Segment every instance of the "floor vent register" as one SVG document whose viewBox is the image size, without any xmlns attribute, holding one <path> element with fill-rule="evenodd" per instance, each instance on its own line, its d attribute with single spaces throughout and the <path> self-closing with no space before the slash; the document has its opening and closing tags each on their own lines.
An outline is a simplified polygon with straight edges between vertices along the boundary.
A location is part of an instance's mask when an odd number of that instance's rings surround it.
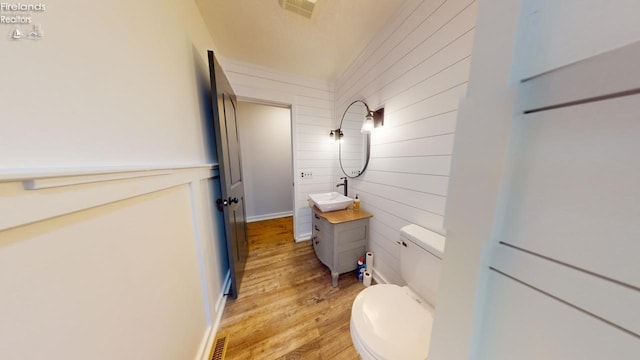
<svg viewBox="0 0 640 360">
<path fill-rule="evenodd" d="M 228 334 L 222 334 L 217 336 L 214 342 L 212 349 L 210 360 L 224 360 L 227 348 L 229 336 Z"/>
</svg>

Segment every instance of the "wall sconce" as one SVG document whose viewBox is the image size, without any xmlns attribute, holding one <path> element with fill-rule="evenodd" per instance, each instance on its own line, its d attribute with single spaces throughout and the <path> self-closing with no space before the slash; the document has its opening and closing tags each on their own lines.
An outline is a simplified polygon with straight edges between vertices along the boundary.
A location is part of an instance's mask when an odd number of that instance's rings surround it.
<svg viewBox="0 0 640 360">
<path fill-rule="evenodd" d="M 374 118 L 373 113 L 372 111 L 368 111 L 368 113 L 365 117 L 365 119 L 361 128 L 361 133 L 366 134 L 364 133 L 369 133 L 373 130 L 374 126 Z"/>
<path fill-rule="evenodd" d="M 371 111 L 367 105 L 367 109 L 368 113 L 365 117 L 361 130 L 361 133 L 365 134 L 369 134 L 375 128 L 382 126 L 384 122 L 384 108 L 381 108 L 375 111 Z"/>
<path fill-rule="evenodd" d="M 339 128 L 337 129 L 331 130 L 329 136 L 330 134 L 331 140 L 332 138 L 335 142 L 336 141 L 342 140 L 342 139 L 344 135 L 341 129 Z"/>
</svg>

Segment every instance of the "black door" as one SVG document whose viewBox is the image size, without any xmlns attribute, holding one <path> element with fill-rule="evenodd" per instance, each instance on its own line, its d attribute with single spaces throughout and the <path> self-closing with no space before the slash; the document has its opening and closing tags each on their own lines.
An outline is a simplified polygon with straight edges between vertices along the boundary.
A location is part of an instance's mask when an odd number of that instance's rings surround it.
<svg viewBox="0 0 640 360">
<path fill-rule="evenodd" d="M 248 251 L 247 245 L 244 193 L 239 140 L 236 119 L 236 99 L 231 87 L 216 59 L 212 51 L 208 51 L 212 95 L 214 128 L 221 183 L 221 198 L 217 200 L 218 208 L 223 211 L 225 222 L 225 233 L 228 252 L 231 280 L 231 291 L 230 296 L 235 299 L 238 295 L 238 291 Z"/>
</svg>

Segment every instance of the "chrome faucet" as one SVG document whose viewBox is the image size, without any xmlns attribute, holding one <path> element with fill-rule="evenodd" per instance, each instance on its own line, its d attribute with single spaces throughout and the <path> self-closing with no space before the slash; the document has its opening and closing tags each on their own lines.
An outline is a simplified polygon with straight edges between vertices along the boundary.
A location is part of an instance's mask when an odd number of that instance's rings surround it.
<svg viewBox="0 0 640 360">
<path fill-rule="evenodd" d="M 344 196 L 348 196 L 348 178 L 346 177 L 342 177 L 339 179 L 343 180 L 343 183 L 337 184 L 336 187 L 340 187 L 343 186 L 344 188 Z"/>
</svg>

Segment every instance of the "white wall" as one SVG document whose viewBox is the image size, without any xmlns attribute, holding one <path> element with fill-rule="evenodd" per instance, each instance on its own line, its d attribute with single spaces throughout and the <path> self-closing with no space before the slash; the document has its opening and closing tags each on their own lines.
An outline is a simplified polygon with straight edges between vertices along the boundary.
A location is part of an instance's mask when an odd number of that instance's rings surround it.
<svg viewBox="0 0 640 360">
<path fill-rule="evenodd" d="M 363 98 L 373 110 L 385 106 L 384 126 L 372 132 L 371 160 L 364 175 L 350 182 L 350 195 L 360 194 L 362 208 L 372 213 L 369 248 L 376 255 L 375 276 L 378 281 L 402 284 L 399 263 L 399 250 L 395 242 L 399 237 L 400 227 L 413 223 L 444 234 L 443 224 L 455 127 L 459 100 L 465 96 L 468 76 L 477 5 L 471 0 L 428 1 L 408 1 L 371 42 L 359 57 L 336 82 L 336 114 L 341 114 L 351 101 Z M 342 173 L 337 170 L 336 179 Z"/>
<path fill-rule="evenodd" d="M 206 351 L 223 310 L 226 272 L 224 244 L 218 241 L 222 229 L 210 200 L 218 192 L 214 173 L 206 166 L 178 169 L 161 169 L 111 172 L 7 175 L 0 176 L 0 212 L 5 214 L 0 225 L 0 284 L 4 295 L 0 299 L 0 352 L 5 358 L 20 359 L 43 357 L 55 359 L 83 359 L 89 356 L 98 359 L 134 359 L 150 357 L 166 359 L 199 359 Z"/>
<path fill-rule="evenodd" d="M 460 105 L 459 123 L 456 129 L 457 140 L 455 145 L 449 196 L 447 203 L 447 241 L 439 292 L 439 303 L 432 332 L 430 359 L 475 359 L 471 350 L 477 340 L 474 333 L 482 328 L 482 312 L 477 310 L 483 305 L 476 305 L 476 301 L 482 302 L 486 289 L 487 248 L 492 236 L 494 214 L 497 210 L 497 199 L 507 140 L 509 118 L 515 111 L 514 104 L 516 80 L 511 77 L 512 52 L 504 51 L 515 46 L 518 20 L 504 15 L 494 19 L 496 13 L 518 13 L 520 4 L 511 0 L 487 2 L 478 10 L 477 39 L 474 44 L 469 94 Z M 502 53 L 499 58 L 494 53 Z"/>
<path fill-rule="evenodd" d="M 45 12 L 34 15 L 46 34 L 40 41 L 12 41 L 7 37 L 0 38 L 1 68 L 13 70 L 4 72 L 0 96 L 2 106 L 0 146 L 0 257 L 2 297 L 0 307 L 0 352 L 4 357 L 18 359 L 45 357 L 54 359 L 115 358 L 189 359 L 201 356 L 215 331 L 217 317 L 221 314 L 227 267 L 220 218 L 211 207 L 217 188 L 208 168 L 174 169 L 183 165 L 206 164 L 215 160 L 215 145 L 211 140 L 211 106 L 206 50 L 214 46 L 193 2 L 143 0 L 123 6 L 114 0 L 95 3 L 71 0 L 47 3 Z M 9 33 L 10 27 L 1 24 L 0 31 Z"/>
<path fill-rule="evenodd" d="M 480 3 L 468 96 L 460 108 L 447 214 L 447 249 L 429 359 L 632 359 L 640 352 L 639 320 L 638 262 L 631 258 L 637 253 L 638 215 L 636 186 L 639 176 L 632 154 L 636 154 L 638 95 L 628 95 L 594 101 L 589 98 L 622 92 L 626 83 L 637 90 L 639 75 L 635 66 L 640 56 L 637 2 L 623 1 L 613 6 L 607 1 L 557 1 L 517 2 L 506 0 Z M 575 100 L 586 102 L 523 115 L 524 110 L 559 104 Z M 592 56 L 633 43 L 634 49 L 605 58 Z"/>
<path fill-rule="evenodd" d="M 526 4 L 521 20 L 519 45 L 516 49 L 518 58 L 513 68 L 521 78 L 531 77 L 620 47 L 638 41 L 638 27 L 634 26 L 640 19 L 640 14 L 635 10 L 639 3 L 634 0 L 619 0 L 614 3 L 606 0 L 571 1 L 558 2 L 551 0 L 541 0 Z"/>
<path fill-rule="evenodd" d="M 237 113 L 242 159 L 242 166 L 246 204 L 247 218 L 249 222 L 293 215 L 293 192 L 291 114 L 289 108 L 270 106 L 249 102 L 239 101 Z"/>
<path fill-rule="evenodd" d="M 292 75 L 246 63 L 226 59 L 222 59 L 222 65 L 233 88 L 240 100 L 244 99 L 283 106 L 291 106 L 293 149 L 294 192 L 294 236 L 297 241 L 311 239 L 311 211 L 306 200 L 308 193 L 334 190 L 335 185 L 333 175 L 337 161 L 337 143 L 330 141 L 329 132 L 335 125 L 333 106 L 334 96 L 333 85 L 323 81 Z M 312 172 L 312 178 L 302 178 L 298 175 L 302 170 Z"/>
<path fill-rule="evenodd" d="M 45 12 L 33 16 L 42 23 L 45 36 L 41 41 L 11 41 L 7 36 L 0 40 L 1 63 L 3 68 L 12 70 L 4 73 L 3 82 L 12 86 L 0 86 L 3 136 L 0 142 L 0 163 L 4 169 L 11 168 L 27 169 L 45 167 L 106 166 L 200 163 L 211 161 L 206 138 L 208 117 L 203 112 L 204 90 L 200 81 L 207 81 L 206 50 L 214 46 L 193 2 L 168 1 L 160 5 L 150 0 L 138 1 L 123 8 L 121 3 L 114 1 L 91 3 L 75 0 L 62 0 L 47 5 Z M 11 26 L 2 25 L 0 31 L 8 33 Z"/>
</svg>

